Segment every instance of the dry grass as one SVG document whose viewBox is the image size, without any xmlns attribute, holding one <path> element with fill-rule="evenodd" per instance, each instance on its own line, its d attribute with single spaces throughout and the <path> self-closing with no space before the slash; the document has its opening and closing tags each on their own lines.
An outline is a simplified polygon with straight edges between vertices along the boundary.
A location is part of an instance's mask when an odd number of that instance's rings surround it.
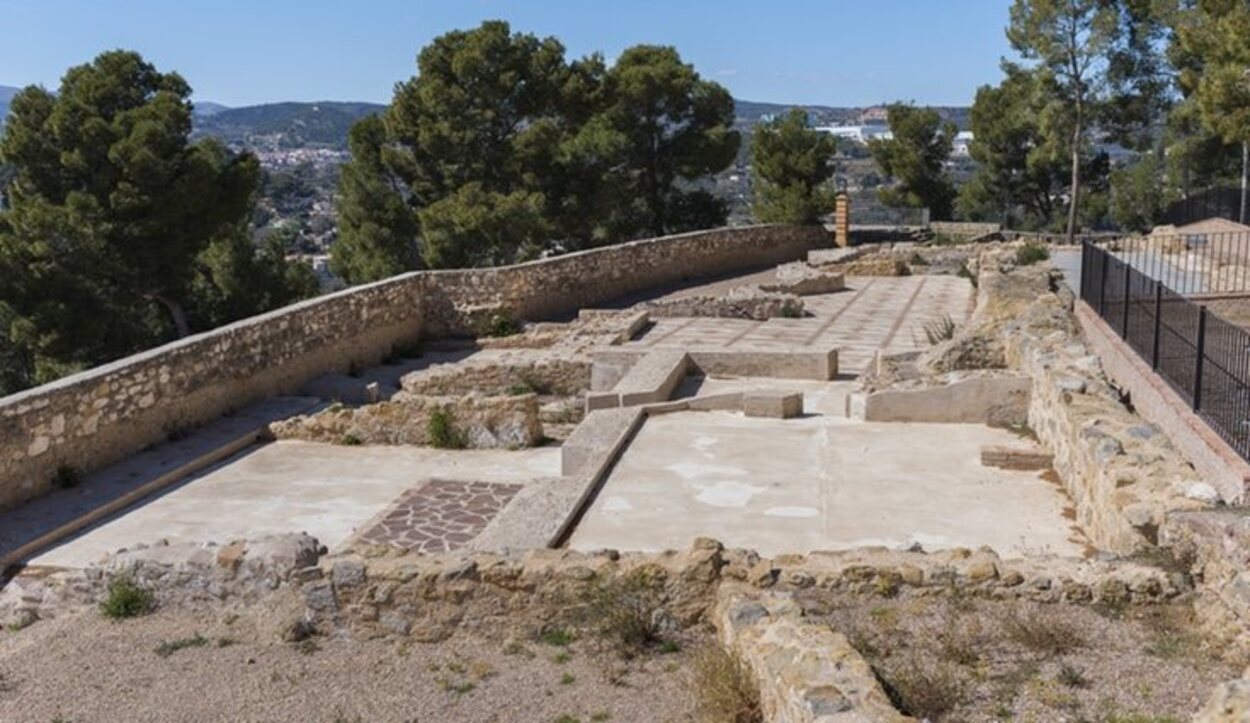
<svg viewBox="0 0 1250 723">
<path fill-rule="evenodd" d="M 692 661 L 692 687 L 697 706 L 696 711 L 699 720 L 705 723 L 762 723 L 764 719 L 758 685 L 752 672 L 744 661 L 717 645 L 711 645 L 702 650 Z"/>
<path fill-rule="evenodd" d="M 655 581 L 648 578 L 645 574 L 638 573 L 605 581 L 595 590 L 585 611 L 588 623 L 595 628 L 600 638 L 624 657 L 631 658 L 650 649 L 663 645 L 666 641 L 663 630 L 662 592 Z"/>
<path fill-rule="evenodd" d="M 938 598 L 915 596 L 904 591 L 889 599 L 811 589 L 798 597 L 809 620 L 825 622 L 844 635 L 871 665 L 896 706 L 908 714 L 940 723 L 1036 720 L 1156 722 L 1187 719 L 1206 699 L 1215 685 L 1238 674 L 1238 666 L 1217 659 L 1196 634 L 1191 609 L 1184 605 L 1120 606 L 1113 609 L 964 597 Z"/>
</svg>

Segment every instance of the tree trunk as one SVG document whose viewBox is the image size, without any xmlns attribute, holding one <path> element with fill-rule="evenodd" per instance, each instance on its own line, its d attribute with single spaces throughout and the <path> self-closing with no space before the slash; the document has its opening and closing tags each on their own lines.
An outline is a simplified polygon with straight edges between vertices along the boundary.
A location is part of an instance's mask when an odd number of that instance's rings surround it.
<svg viewBox="0 0 1250 723">
<path fill-rule="evenodd" d="M 191 331 L 184 310 L 179 302 L 168 298 L 158 294 L 153 294 L 148 297 L 164 306 L 168 313 L 175 327 L 178 337 L 182 338 L 190 335 Z"/>
<path fill-rule="evenodd" d="M 1082 131 L 1082 103 L 1078 97 L 1076 105 L 1075 125 L 1072 138 L 1071 161 L 1071 177 L 1069 210 L 1067 228 L 1067 241 L 1069 245 L 1075 244 L 1075 236 L 1080 188 L 1080 143 Z"/>
</svg>

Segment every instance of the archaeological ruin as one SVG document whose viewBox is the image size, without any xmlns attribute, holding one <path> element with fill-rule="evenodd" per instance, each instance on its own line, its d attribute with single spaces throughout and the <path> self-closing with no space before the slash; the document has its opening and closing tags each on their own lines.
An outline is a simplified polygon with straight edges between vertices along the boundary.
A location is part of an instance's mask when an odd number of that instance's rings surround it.
<svg viewBox="0 0 1250 723">
<path fill-rule="evenodd" d="M 753 694 L 768 720 L 790 722 L 949 720 L 1235 721 L 1250 717 L 1250 525 L 1245 514 L 1250 386 L 1249 333 L 1231 319 L 1242 294 L 1239 260 L 1188 236 L 1100 239 L 1069 248 L 985 224 L 934 224 L 930 240 L 839 245 L 823 227 L 747 226 L 638 241 L 505 267 L 415 272 L 299 303 L 0 399 L 0 720 L 28 715 L 91 720 L 103 710 L 132 721 L 194 715 L 177 670 L 193 658 L 203 694 L 227 720 L 277 713 L 310 720 L 692 720 L 694 702 Z M 109 701 L 54 695 L 67 679 L 33 658 L 37 649 L 72 656 L 75 644 L 90 652 L 60 664 L 84 686 L 119 686 Z M 141 644 L 144 656 L 123 686 L 117 667 Z M 1164 272 L 1188 259 L 1185 284 L 1174 290 Z M 102 612 L 152 613 L 108 622 Z"/>
</svg>

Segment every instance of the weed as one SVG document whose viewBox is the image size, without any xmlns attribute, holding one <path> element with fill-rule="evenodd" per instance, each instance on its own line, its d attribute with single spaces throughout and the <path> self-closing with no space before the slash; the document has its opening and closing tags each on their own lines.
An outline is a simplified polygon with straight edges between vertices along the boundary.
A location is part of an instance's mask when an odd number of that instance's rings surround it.
<svg viewBox="0 0 1250 723">
<path fill-rule="evenodd" d="M 566 647 L 574 641 L 575 637 L 572 632 L 564 628 L 553 628 L 543 632 L 540 636 L 540 641 L 547 645 L 558 647 Z"/>
<path fill-rule="evenodd" d="M 118 577 L 109 582 L 107 597 L 101 605 L 101 612 L 107 617 L 114 619 L 120 619 L 131 618 L 146 614 L 154 607 L 154 597 L 151 591 L 141 587 L 128 577 Z"/>
<path fill-rule="evenodd" d="M 476 686 L 473 682 L 469 681 L 454 682 L 445 678 L 441 678 L 437 680 L 438 685 L 445 691 L 461 695 L 465 694 L 474 690 Z"/>
<path fill-rule="evenodd" d="M 945 315 L 941 318 L 927 323 L 923 326 L 924 333 L 930 345 L 935 345 L 954 338 L 957 328 L 956 324 L 949 315 Z"/>
<path fill-rule="evenodd" d="M 554 719 L 553 723 L 581 723 L 579 718 L 568 714 L 563 714 Z"/>
<path fill-rule="evenodd" d="M 560 685 L 570 685 L 576 682 L 576 677 L 570 673 L 565 672 L 560 679 Z"/>
<path fill-rule="evenodd" d="M 450 411 L 444 407 L 439 407 L 432 410 L 427 421 L 427 433 L 429 437 L 431 446 L 441 449 L 463 449 L 466 445 L 466 441 L 462 432 L 455 427 Z"/>
<path fill-rule="evenodd" d="M 56 486 L 63 489 L 67 489 L 76 487 L 82 482 L 82 476 L 80 470 L 72 465 L 62 464 L 57 467 L 53 477 L 53 481 Z"/>
<path fill-rule="evenodd" d="M 1025 612 L 1016 609 L 1005 615 L 1002 621 L 1004 631 L 1011 640 L 1028 649 L 1047 656 L 1061 655 L 1079 647 L 1082 643 L 1079 632 L 1054 611 L 1035 609 Z"/>
<path fill-rule="evenodd" d="M 566 651 L 562 651 L 553 655 L 551 659 L 553 663 L 560 664 L 565 664 L 571 659 L 571 655 Z"/>
<path fill-rule="evenodd" d="M 1145 714 L 1135 713 L 1122 714 L 1118 713 L 1110 713 L 1102 719 L 1102 723 L 1181 723 L 1180 719 L 1172 716 L 1157 716 Z"/>
<path fill-rule="evenodd" d="M 534 388 L 525 382 L 509 385 L 505 391 L 509 396 L 520 396 L 535 393 Z"/>
<path fill-rule="evenodd" d="M 521 324 L 516 320 L 505 314 L 496 313 L 490 316 L 481 326 L 481 335 L 498 338 L 510 336 L 520 333 L 522 330 Z"/>
<path fill-rule="evenodd" d="M 949 712 L 963 703 L 967 693 L 966 680 L 959 675 L 957 668 L 945 663 L 934 663 L 923 661 L 916 652 L 884 671 L 877 670 L 886 692 L 899 710 L 906 714 L 919 718 L 936 719 Z"/>
<path fill-rule="evenodd" d="M 1194 653 L 1199 646 L 1197 640 L 1194 636 L 1177 632 L 1169 632 L 1157 635 L 1153 640 L 1144 647 L 1144 652 L 1154 657 L 1165 660 L 1171 660 L 1185 657 Z"/>
<path fill-rule="evenodd" d="M 619 653 L 628 658 L 648 648 L 664 642 L 661 632 L 660 617 L 661 602 L 659 591 L 646 576 L 636 573 L 603 583 L 592 594 L 588 612 L 591 619 L 597 623 L 601 634 L 612 642 Z"/>
<path fill-rule="evenodd" d="M 674 640 L 664 640 L 659 647 L 659 652 L 666 654 L 674 654 L 681 651 L 681 647 L 680 643 Z"/>
<path fill-rule="evenodd" d="M 595 723 L 601 723 L 605 721 L 609 721 L 612 717 L 611 713 L 607 711 L 597 711 L 591 715 L 590 720 Z"/>
<path fill-rule="evenodd" d="M 229 647 L 237 644 L 237 641 L 231 638 L 225 637 L 220 637 L 215 640 L 216 647 L 221 648 Z"/>
<path fill-rule="evenodd" d="M 1017 249 L 1016 256 L 1016 262 L 1017 266 L 1026 266 L 1046 260 L 1050 258 L 1049 250 L 1043 245 L 1035 243 L 1027 243 Z"/>
<path fill-rule="evenodd" d="M 801 302 L 791 300 L 787 300 L 783 304 L 780 310 L 780 314 L 782 318 L 803 318 L 805 314 L 804 308 Z"/>
<path fill-rule="evenodd" d="M 345 446 L 359 446 L 363 444 L 361 438 L 354 434 L 348 433 L 343 436 L 340 443 Z"/>
<path fill-rule="evenodd" d="M 196 647 L 200 647 L 206 645 L 209 641 L 197 633 L 191 637 L 178 639 L 171 641 L 166 641 L 157 646 L 154 651 L 159 657 L 168 657 L 176 652 L 187 648 Z"/>
<path fill-rule="evenodd" d="M 317 652 L 321 649 L 317 642 L 311 638 L 306 638 L 296 643 L 295 647 L 297 651 L 304 655 L 311 655 Z"/>
<path fill-rule="evenodd" d="M 1057 680 L 1064 685 L 1070 688 L 1083 688 L 1088 687 L 1089 682 L 1084 673 L 1084 669 L 1066 663 L 1061 666 L 1057 676 Z"/>
<path fill-rule="evenodd" d="M 710 646 L 694 658 L 692 683 L 700 720 L 730 723 L 761 723 L 764 719 L 758 685 L 752 672 L 743 660 L 718 646 Z"/>
<path fill-rule="evenodd" d="M 981 635 L 980 626 L 976 618 L 960 619 L 950 612 L 943 630 L 936 636 L 941 659 L 965 666 L 971 666 L 980 661 Z"/>
</svg>

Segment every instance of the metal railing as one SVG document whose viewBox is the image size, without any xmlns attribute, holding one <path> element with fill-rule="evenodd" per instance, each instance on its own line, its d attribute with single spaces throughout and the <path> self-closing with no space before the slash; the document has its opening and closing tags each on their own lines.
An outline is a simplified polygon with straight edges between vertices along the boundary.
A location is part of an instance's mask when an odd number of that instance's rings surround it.
<svg viewBox="0 0 1250 723">
<path fill-rule="evenodd" d="M 1136 266 L 1134 261 L 1150 262 L 1153 256 L 1136 254 L 1119 242 L 1101 245 L 1086 240 L 1082 250 L 1080 297 L 1223 439 L 1244 458 L 1250 459 L 1250 332 L 1210 311 L 1206 307 L 1169 286 L 1164 280 Z M 1163 267 L 1147 265 L 1150 270 L 1158 271 Z M 1188 275 L 1168 278 L 1192 279 Z"/>
<path fill-rule="evenodd" d="M 1188 296 L 1240 295 L 1250 293 L 1250 232 L 1199 232 L 1197 233 L 1120 238 L 1103 244 L 1104 248 L 1148 277 L 1159 281 L 1176 293 Z"/>
</svg>

